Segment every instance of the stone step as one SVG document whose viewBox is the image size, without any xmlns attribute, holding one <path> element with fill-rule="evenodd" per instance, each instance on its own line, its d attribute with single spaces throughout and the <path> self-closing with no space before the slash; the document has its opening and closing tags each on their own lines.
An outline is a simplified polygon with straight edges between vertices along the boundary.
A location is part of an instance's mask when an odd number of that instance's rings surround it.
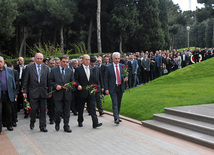
<svg viewBox="0 0 214 155">
<path fill-rule="evenodd" d="M 163 113 L 161 114 L 155 114 L 153 115 L 155 120 L 171 124 L 172 125 L 178 126 L 184 128 L 196 131 L 196 132 L 200 132 L 206 134 L 208 134 L 214 136 L 214 124 L 207 122 L 202 121 L 189 118 L 187 118 L 179 116 L 172 115 L 170 114 Z"/>
<path fill-rule="evenodd" d="M 168 114 L 179 116 L 185 117 L 188 118 L 202 121 L 212 123 L 214 124 L 214 112 L 213 114 L 214 108 L 213 104 L 205 104 L 207 105 L 190 106 L 177 107 L 169 108 L 165 108 L 165 113 Z"/>
<path fill-rule="evenodd" d="M 148 127 L 155 130 L 168 134 L 179 138 L 193 142 L 201 145 L 209 147 L 214 148 L 214 138 L 213 136 L 198 132 L 184 128 L 177 126 L 169 124 L 155 120 L 149 120 L 147 121 L 142 121 L 142 125 L 146 127 Z"/>
</svg>

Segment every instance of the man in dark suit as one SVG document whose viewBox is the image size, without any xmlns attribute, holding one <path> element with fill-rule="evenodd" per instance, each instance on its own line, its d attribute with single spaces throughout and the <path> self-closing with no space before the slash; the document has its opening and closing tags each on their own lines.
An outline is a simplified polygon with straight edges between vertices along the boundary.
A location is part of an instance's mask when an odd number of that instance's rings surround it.
<svg viewBox="0 0 214 155">
<path fill-rule="evenodd" d="M 157 78 L 161 76 L 161 72 L 162 66 L 163 65 L 162 62 L 162 58 L 159 53 L 159 51 L 156 51 L 156 53 L 154 57 L 155 61 L 155 78 Z"/>
<path fill-rule="evenodd" d="M 24 64 L 24 59 L 23 57 L 19 57 L 18 60 L 18 64 L 19 65 L 15 66 L 15 68 L 18 72 L 19 82 L 19 86 L 17 88 L 18 92 L 17 105 L 18 111 L 20 111 L 20 109 L 24 108 L 23 103 L 23 94 L 21 90 L 21 87 L 23 79 L 23 73 L 26 67 Z"/>
<path fill-rule="evenodd" d="M 99 92 L 95 93 L 95 99 L 97 104 L 97 108 L 99 112 L 99 113 L 101 117 L 104 113 L 103 112 L 102 104 L 100 96 L 101 94 L 104 90 L 103 81 L 101 73 L 101 66 L 99 67 L 100 66 L 95 66 L 96 62 L 96 58 L 95 56 L 91 56 L 90 59 L 90 65 L 94 68 L 95 74 L 95 78 L 97 78 L 96 82 L 97 81 L 99 81 L 99 84 L 97 86 L 98 91 Z"/>
<path fill-rule="evenodd" d="M 141 63 L 142 67 L 144 73 L 142 74 L 144 75 L 143 78 L 145 83 L 149 82 L 149 79 L 150 75 L 149 77 L 150 69 L 150 59 L 148 58 L 148 54 L 146 53 L 144 58 Z"/>
<path fill-rule="evenodd" d="M 92 118 L 93 126 L 93 128 L 96 128 L 102 126 L 102 123 L 98 123 L 98 119 L 96 114 L 95 105 L 95 96 L 94 94 L 90 94 L 89 91 L 86 90 L 86 87 L 90 85 L 98 83 L 96 81 L 94 70 L 90 65 L 89 67 L 90 62 L 90 58 L 89 55 L 84 55 L 82 59 L 82 65 L 76 68 L 75 73 L 75 79 L 77 83 L 78 107 L 78 126 L 81 127 L 83 126 L 82 122 L 84 121 L 83 116 L 84 107 L 86 102 L 87 102 L 88 108 L 88 110 Z"/>
<path fill-rule="evenodd" d="M 70 106 L 72 90 L 65 90 L 67 89 L 66 84 L 70 82 L 74 81 L 74 77 L 73 72 L 70 68 L 67 67 L 69 59 L 69 57 L 65 55 L 60 58 L 60 65 L 55 67 L 51 70 L 50 77 L 50 84 L 53 88 L 54 90 L 58 90 L 53 93 L 53 97 L 55 105 L 55 128 L 57 132 L 58 130 L 59 132 L 61 119 L 60 118 L 63 113 L 64 125 L 64 131 L 69 133 L 72 132 L 69 125 L 70 113 Z"/>
<path fill-rule="evenodd" d="M 71 110 L 76 117 L 77 115 L 77 91 L 78 90 L 74 89 L 72 91 L 71 99 L 72 97 L 71 102 Z M 76 59 L 72 59 L 70 65 L 71 63 L 70 67 L 74 74 L 75 74 L 75 71 L 78 65 L 78 60 Z"/>
<path fill-rule="evenodd" d="M 119 64 L 120 60 L 120 53 L 118 52 L 114 52 L 112 56 L 113 60 L 113 63 L 110 65 L 106 67 L 105 74 L 104 84 L 106 95 L 110 94 L 112 101 L 112 106 L 113 110 L 114 120 L 117 125 L 120 122 L 119 115 L 121 103 L 122 98 L 124 90 L 125 90 L 124 81 L 127 81 L 128 79 L 126 76 L 125 79 L 122 75 L 123 73 L 122 64 Z"/>
<path fill-rule="evenodd" d="M 18 121 L 17 118 L 17 99 L 16 97 L 14 103 L 13 101 L 11 105 L 12 117 L 12 126 L 15 127 L 17 126 L 16 122 Z M 19 90 L 17 89 L 19 86 L 19 79 L 17 70 L 14 69 L 14 67 L 11 62 L 6 62 L 7 66 L 8 67 L 12 69 L 14 73 L 14 77 L 16 86 L 16 90 Z"/>
<path fill-rule="evenodd" d="M 31 105 L 31 110 L 32 108 L 30 115 L 31 118 L 30 123 L 30 129 L 33 130 L 34 128 L 34 124 L 36 121 L 36 115 L 38 108 L 40 113 L 39 117 L 39 121 L 40 125 L 39 124 L 40 131 L 45 132 L 47 132 L 46 125 L 46 104 L 48 96 L 49 88 L 49 67 L 42 63 L 43 61 L 43 56 L 41 53 L 37 53 L 34 58 L 35 63 L 31 64 L 26 67 L 25 72 L 23 84 L 23 97 L 27 99 L 27 93 L 29 93 L 29 101 Z"/>
<path fill-rule="evenodd" d="M 12 124 L 12 119 L 11 102 L 14 102 L 14 100 L 17 94 L 16 86 L 14 77 L 14 73 L 12 69 L 9 68 L 4 66 L 4 58 L 0 56 L 0 134 L 2 130 L 2 114 L 4 111 L 4 117 L 6 121 L 6 125 L 8 130 L 11 131 L 13 131 Z"/>
<path fill-rule="evenodd" d="M 48 112 L 47 113 L 49 117 L 50 124 L 54 124 L 55 116 L 55 111 L 54 110 L 55 106 L 54 102 L 53 95 L 51 97 L 47 99 L 47 104 Z M 51 71 L 51 69 L 55 67 L 55 59 L 52 57 L 51 57 L 48 62 L 49 66 L 49 74 Z M 51 89 L 52 91 L 52 86 Z"/>
<path fill-rule="evenodd" d="M 183 51 L 183 54 L 181 55 L 182 61 L 181 65 L 182 67 L 183 68 L 188 65 L 189 60 L 188 53 L 187 55 L 185 48 Z"/>
</svg>

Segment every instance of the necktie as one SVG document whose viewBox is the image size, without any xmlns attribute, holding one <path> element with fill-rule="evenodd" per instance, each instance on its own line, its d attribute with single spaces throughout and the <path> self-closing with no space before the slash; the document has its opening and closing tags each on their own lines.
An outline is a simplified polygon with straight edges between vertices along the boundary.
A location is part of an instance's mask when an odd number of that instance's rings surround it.
<svg viewBox="0 0 214 155">
<path fill-rule="evenodd" d="M 89 82 L 89 69 L 87 65 L 86 67 L 86 75 Z"/>
<path fill-rule="evenodd" d="M 62 68 L 62 78 L 63 82 L 65 78 L 64 69 L 65 68 Z"/>
<path fill-rule="evenodd" d="M 38 65 L 38 81 L 40 84 L 41 71 L 41 67 L 42 66 Z"/>
<path fill-rule="evenodd" d="M 118 65 L 116 65 L 116 70 L 117 80 L 117 84 L 120 85 L 121 83 L 120 75 L 119 72 Z"/>
</svg>

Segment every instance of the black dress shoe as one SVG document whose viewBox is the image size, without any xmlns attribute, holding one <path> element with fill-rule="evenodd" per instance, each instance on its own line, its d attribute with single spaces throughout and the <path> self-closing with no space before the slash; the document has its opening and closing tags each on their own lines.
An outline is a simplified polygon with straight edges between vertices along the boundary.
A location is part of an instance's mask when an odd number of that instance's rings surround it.
<svg viewBox="0 0 214 155">
<path fill-rule="evenodd" d="M 79 128 L 80 127 L 83 127 L 83 124 L 82 123 L 78 123 Z"/>
<path fill-rule="evenodd" d="M 59 124 L 55 124 L 55 127 L 56 131 L 59 131 L 60 127 Z"/>
<path fill-rule="evenodd" d="M 121 122 L 123 121 L 119 119 L 119 122 Z"/>
<path fill-rule="evenodd" d="M 45 128 L 40 129 L 41 132 L 47 132 L 49 131 Z"/>
<path fill-rule="evenodd" d="M 104 115 L 103 111 L 102 113 L 101 111 L 100 116 Z"/>
<path fill-rule="evenodd" d="M 119 119 L 116 119 L 115 122 L 115 124 L 119 124 Z"/>
<path fill-rule="evenodd" d="M 54 121 L 52 120 L 51 119 L 50 124 L 54 124 Z"/>
<path fill-rule="evenodd" d="M 30 129 L 33 130 L 34 128 L 34 123 L 30 123 Z"/>
<path fill-rule="evenodd" d="M 69 128 L 71 127 L 66 127 L 68 128 L 64 128 L 64 131 L 70 133 L 73 131 Z"/>
<path fill-rule="evenodd" d="M 77 112 L 73 112 L 73 113 L 76 117 L 78 115 Z"/>
<path fill-rule="evenodd" d="M 17 125 L 15 122 L 13 123 L 12 124 L 13 127 L 17 127 Z"/>
<path fill-rule="evenodd" d="M 9 127 L 7 127 L 8 132 L 9 131 L 13 131 L 13 129 L 10 125 Z"/>
<path fill-rule="evenodd" d="M 25 114 L 24 118 L 28 118 L 28 114 Z"/>
<path fill-rule="evenodd" d="M 97 123 L 99 124 L 93 125 L 93 128 L 96 128 L 102 126 L 102 123 Z"/>
</svg>

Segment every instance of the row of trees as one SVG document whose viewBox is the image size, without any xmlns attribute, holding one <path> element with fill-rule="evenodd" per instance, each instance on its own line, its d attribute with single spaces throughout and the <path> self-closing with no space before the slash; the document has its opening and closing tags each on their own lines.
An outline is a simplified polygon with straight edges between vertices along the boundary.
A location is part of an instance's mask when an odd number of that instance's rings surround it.
<svg viewBox="0 0 214 155">
<path fill-rule="evenodd" d="M 207 47 L 214 47 L 214 13 L 213 6 L 212 6 L 214 3 L 212 0 L 198 0 L 198 3 L 201 3 L 205 5 L 205 7 L 201 9 L 197 9 L 196 11 L 187 11 L 182 14 L 189 20 L 187 20 L 187 25 L 186 25 L 181 27 L 178 32 L 175 36 L 175 48 L 183 47 L 187 47 L 187 30 L 186 28 L 188 24 L 189 27 L 190 25 L 190 46 Z"/>
<path fill-rule="evenodd" d="M 88 52 L 107 52 L 118 51 L 122 52 L 147 50 L 166 49 L 173 48 L 177 41 L 176 33 L 177 35 L 180 33 L 180 29 L 192 20 L 192 16 L 188 16 L 180 10 L 178 5 L 176 5 L 170 0 L 107 0 L 103 1 L 99 0 L 0 0 L 0 51 L 8 54 L 8 52 L 15 56 L 19 55 L 24 56 L 29 55 L 28 49 L 34 47 L 35 43 L 40 44 L 37 46 L 43 46 L 50 43 L 56 47 L 60 46 L 62 53 L 69 51 L 74 52 L 74 45 L 77 45 L 81 42 L 85 43 Z"/>
</svg>

